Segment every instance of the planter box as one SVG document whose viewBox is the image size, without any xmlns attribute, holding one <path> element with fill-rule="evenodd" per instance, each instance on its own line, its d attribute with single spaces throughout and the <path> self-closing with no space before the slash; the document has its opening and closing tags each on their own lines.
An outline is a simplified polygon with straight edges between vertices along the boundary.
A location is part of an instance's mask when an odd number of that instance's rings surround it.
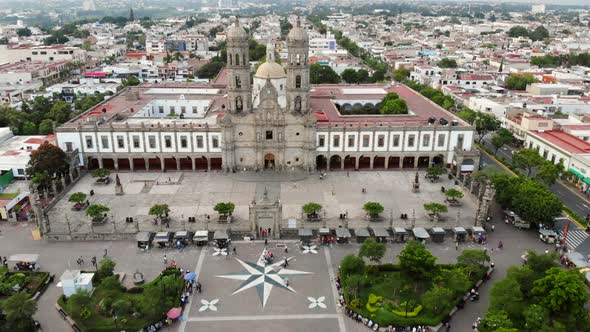
<svg viewBox="0 0 590 332">
<path fill-rule="evenodd" d="M 95 184 L 99 184 L 106 185 L 110 184 L 111 180 L 110 177 L 105 177 L 107 178 L 100 178 L 95 181 Z"/>
</svg>

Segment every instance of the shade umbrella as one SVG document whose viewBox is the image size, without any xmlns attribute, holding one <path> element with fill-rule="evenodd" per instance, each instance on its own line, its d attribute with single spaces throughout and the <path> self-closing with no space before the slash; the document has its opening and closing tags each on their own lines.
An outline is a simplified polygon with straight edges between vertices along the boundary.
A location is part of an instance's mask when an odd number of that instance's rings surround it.
<svg viewBox="0 0 590 332">
<path fill-rule="evenodd" d="M 170 319 L 176 319 L 180 316 L 182 312 L 181 308 L 173 308 L 168 311 L 167 316 Z"/>
<path fill-rule="evenodd" d="M 197 276 L 194 272 L 192 272 L 185 274 L 184 279 L 184 280 L 189 281 L 195 280 Z"/>
</svg>

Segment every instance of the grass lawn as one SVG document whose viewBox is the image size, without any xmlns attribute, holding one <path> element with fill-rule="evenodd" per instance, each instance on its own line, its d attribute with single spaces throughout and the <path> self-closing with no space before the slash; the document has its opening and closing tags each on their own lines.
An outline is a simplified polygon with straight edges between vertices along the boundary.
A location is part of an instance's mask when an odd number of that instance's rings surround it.
<svg viewBox="0 0 590 332">
<path fill-rule="evenodd" d="M 142 329 L 153 323 L 164 320 L 166 312 L 173 307 L 178 307 L 181 293 L 185 284 L 179 270 L 166 270 L 150 283 L 130 289 L 126 289 L 116 282 L 116 277 L 108 277 L 99 282 L 91 296 L 72 295 L 70 298 L 60 297 L 58 303 L 76 323 L 82 331 L 116 331 L 120 330 L 135 331 Z"/>
</svg>

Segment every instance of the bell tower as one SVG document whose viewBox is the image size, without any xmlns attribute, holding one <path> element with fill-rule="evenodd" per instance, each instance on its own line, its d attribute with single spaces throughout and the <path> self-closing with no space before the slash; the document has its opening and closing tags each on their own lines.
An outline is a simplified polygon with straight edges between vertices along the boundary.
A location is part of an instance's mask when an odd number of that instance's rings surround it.
<svg viewBox="0 0 590 332">
<path fill-rule="evenodd" d="M 288 52 L 287 77 L 287 110 L 291 113 L 297 115 L 306 115 L 309 111 L 310 72 L 308 59 L 309 39 L 305 30 L 301 25 L 300 19 L 298 16 L 296 24 L 289 33 L 287 38 Z"/>
<path fill-rule="evenodd" d="M 252 90 L 250 73 L 248 35 L 244 29 L 240 25 L 238 18 L 236 18 L 234 25 L 229 28 L 227 34 L 227 58 L 228 80 L 228 98 L 229 110 L 231 114 L 246 114 L 251 113 L 253 109 L 252 104 Z"/>
</svg>

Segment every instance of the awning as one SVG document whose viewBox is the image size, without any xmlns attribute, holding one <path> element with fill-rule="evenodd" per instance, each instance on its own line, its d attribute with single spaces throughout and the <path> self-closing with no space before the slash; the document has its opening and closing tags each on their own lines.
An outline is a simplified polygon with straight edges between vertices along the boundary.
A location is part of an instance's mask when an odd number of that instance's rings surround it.
<svg viewBox="0 0 590 332">
<path fill-rule="evenodd" d="M 328 235 L 330 232 L 329 228 L 320 228 L 319 231 L 320 234 L 323 235 Z"/>
<path fill-rule="evenodd" d="M 389 237 L 389 233 L 386 228 L 381 227 L 377 227 L 379 228 L 374 228 L 372 229 L 375 236 L 376 237 Z"/>
<path fill-rule="evenodd" d="M 214 233 L 214 240 L 221 240 L 225 239 L 225 240 L 229 239 L 229 238 L 228 234 L 226 230 L 216 230 Z"/>
<path fill-rule="evenodd" d="M 585 179 L 585 176 L 583 174 L 572 168 L 569 168 L 568 171 L 572 173 L 578 177 L 583 180 Z"/>
<path fill-rule="evenodd" d="M 481 227 L 477 226 L 472 228 L 472 232 L 475 234 L 484 234 L 486 233 L 484 229 Z"/>
<path fill-rule="evenodd" d="M 467 231 L 462 227 L 454 227 L 453 230 L 455 234 L 467 234 Z"/>
<path fill-rule="evenodd" d="M 590 185 L 590 177 L 586 177 L 588 178 L 584 178 L 583 181 L 585 183 L 589 185 Z"/>
<path fill-rule="evenodd" d="M 174 238 L 177 239 L 183 239 L 189 237 L 189 233 L 186 231 L 178 231 L 174 234 Z"/>
<path fill-rule="evenodd" d="M 412 229 L 413 233 L 416 238 L 425 239 L 431 238 L 427 232 L 424 228 L 418 227 Z"/>
<path fill-rule="evenodd" d="M 23 262 L 34 263 L 38 261 L 39 255 L 37 254 L 16 254 L 8 257 L 8 261 L 13 262 L 18 262 L 22 261 Z"/>
<path fill-rule="evenodd" d="M 158 232 L 155 237 L 154 242 L 158 243 L 162 242 L 166 242 L 170 241 L 170 234 L 172 233 L 166 232 Z"/>
<path fill-rule="evenodd" d="M 136 237 L 136 241 L 139 242 L 147 242 L 151 240 L 152 233 L 148 231 L 145 231 L 137 233 Z"/>
<path fill-rule="evenodd" d="M 208 241 L 208 231 L 204 230 L 201 230 L 196 232 L 193 238 L 194 241 Z"/>
<path fill-rule="evenodd" d="M 360 228 L 355 230 L 355 235 L 358 237 L 370 237 L 370 234 L 367 228 Z"/>
<path fill-rule="evenodd" d="M 313 235 L 312 229 L 307 228 L 303 228 L 298 230 L 298 235 L 301 237 L 309 236 L 307 237 L 309 237 Z"/>
<path fill-rule="evenodd" d="M 394 230 L 394 234 L 398 234 L 402 235 L 403 234 L 407 234 L 407 232 L 405 228 L 397 227 L 395 227 Z"/>
<path fill-rule="evenodd" d="M 440 227 L 434 227 L 433 229 L 432 227 L 431 233 L 434 234 L 438 235 L 440 234 L 444 235 L 445 233 L 444 229 Z"/>
<path fill-rule="evenodd" d="M 336 233 L 336 237 L 339 238 L 350 238 L 351 236 L 351 234 L 348 228 L 337 228 L 335 229 Z"/>
</svg>

